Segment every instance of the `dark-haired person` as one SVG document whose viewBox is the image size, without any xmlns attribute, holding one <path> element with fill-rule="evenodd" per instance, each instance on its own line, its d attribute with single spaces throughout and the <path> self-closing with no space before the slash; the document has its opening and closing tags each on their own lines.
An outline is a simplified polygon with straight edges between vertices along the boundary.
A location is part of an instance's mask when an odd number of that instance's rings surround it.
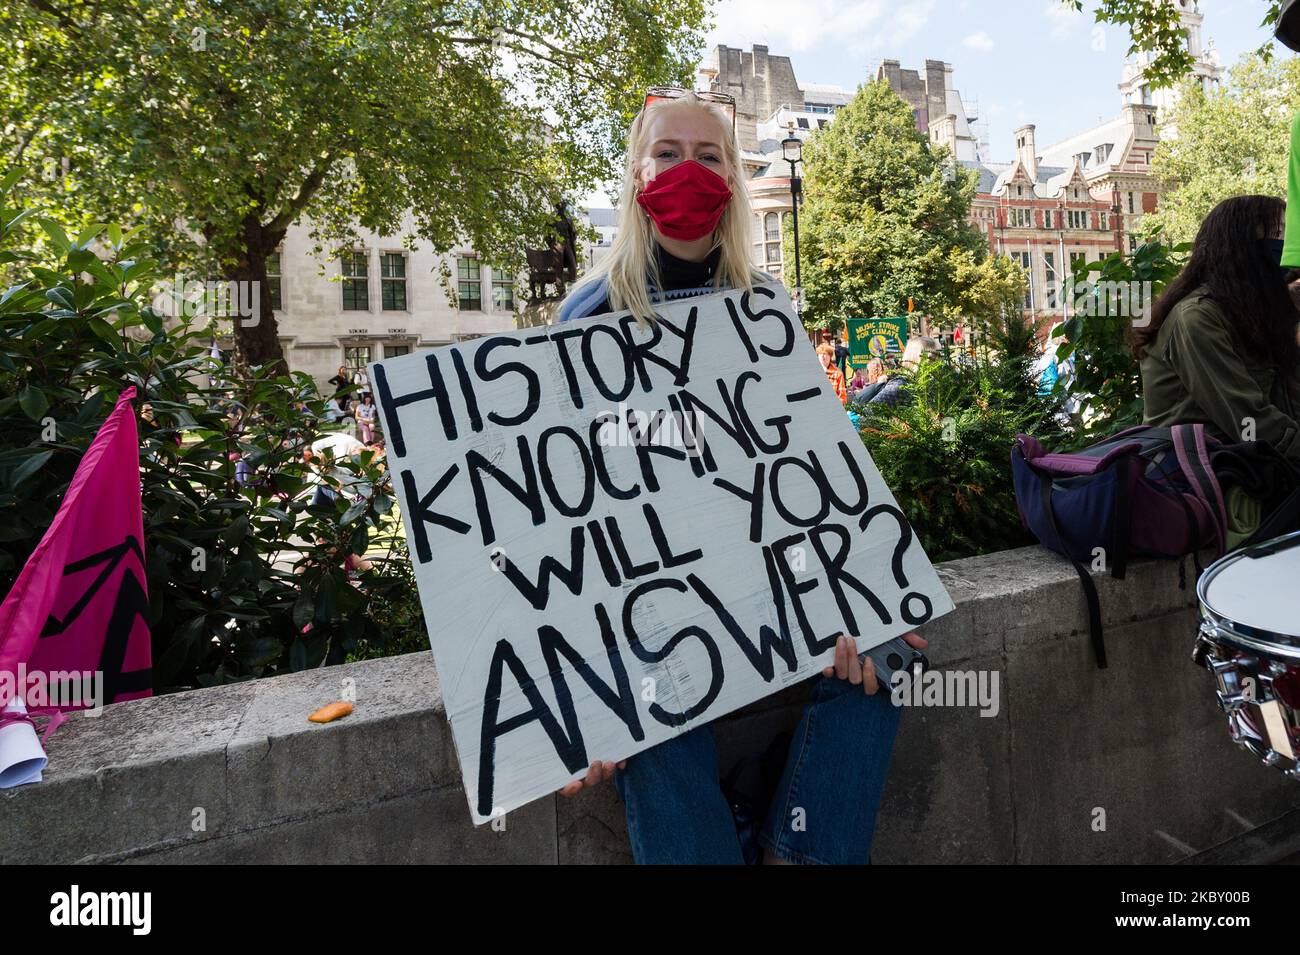
<svg viewBox="0 0 1300 955">
<path fill-rule="evenodd" d="M 329 379 L 327 383 L 334 386 L 334 397 L 338 398 L 341 405 L 343 402 L 343 393 L 352 384 L 348 367 L 342 364 L 338 369 L 337 374 Z"/>
<path fill-rule="evenodd" d="M 1158 426 L 1200 423 L 1225 442 L 1265 441 L 1288 459 L 1300 465 L 1300 409 L 1296 375 L 1300 360 L 1297 333 L 1298 313 L 1281 266 L 1285 205 L 1279 198 L 1258 195 L 1229 198 L 1212 209 L 1199 228 L 1187 266 L 1154 303 L 1149 324 L 1134 331 L 1134 352 L 1140 364 L 1146 423 Z M 1236 492 L 1229 499 L 1229 547 L 1246 536 L 1261 519 L 1259 504 Z"/>
</svg>

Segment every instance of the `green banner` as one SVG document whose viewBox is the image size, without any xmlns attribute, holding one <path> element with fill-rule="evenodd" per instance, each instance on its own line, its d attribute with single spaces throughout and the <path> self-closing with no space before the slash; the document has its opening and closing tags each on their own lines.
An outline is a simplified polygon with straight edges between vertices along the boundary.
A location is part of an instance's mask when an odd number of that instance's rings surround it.
<svg viewBox="0 0 1300 955">
<path fill-rule="evenodd" d="M 848 342 L 850 353 L 850 363 L 854 365 L 864 364 L 872 358 L 901 354 L 907 342 L 909 325 L 907 317 L 890 318 L 851 318 L 847 320 Z"/>
</svg>

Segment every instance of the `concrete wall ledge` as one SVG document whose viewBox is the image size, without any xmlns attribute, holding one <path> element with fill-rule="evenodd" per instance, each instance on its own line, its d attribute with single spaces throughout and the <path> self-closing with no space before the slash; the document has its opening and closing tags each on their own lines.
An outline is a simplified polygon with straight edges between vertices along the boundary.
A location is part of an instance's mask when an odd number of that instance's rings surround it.
<svg viewBox="0 0 1300 955">
<path fill-rule="evenodd" d="M 905 712 L 875 842 L 875 862 L 1176 862 L 1260 827 L 1300 805 L 1300 788 L 1231 744 L 1207 674 L 1189 662 L 1196 617 L 1190 561 L 1183 590 L 1176 562 L 1139 562 L 1122 582 L 1097 574 L 1111 664 L 1104 672 L 1094 666 L 1080 584 L 1068 562 L 1035 547 L 950 562 L 938 567 L 958 610 L 925 628 L 936 667 L 998 672 L 1002 704 L 996 717 L 981 717 L 975 708 L 921 708 Z M 0 863 L 131 862 L 628 862 L 621 807 L 609 786 L 571 799 L 547 798 L 509 815 L 504 833 L 471 826 L 430 653 L 419 653 L 111 706 L 98 718 L 74 718 L 54 735 L 44 782 L 0 792 Z M 724 765 L 798 719 L 801 689 L 795 687 L 721 720 L 716 729 Z M 354 714 L 328 726 L 307 723 L 308 712 L 341 696 L 349 686 L 357 702 Z"/>
</svg>

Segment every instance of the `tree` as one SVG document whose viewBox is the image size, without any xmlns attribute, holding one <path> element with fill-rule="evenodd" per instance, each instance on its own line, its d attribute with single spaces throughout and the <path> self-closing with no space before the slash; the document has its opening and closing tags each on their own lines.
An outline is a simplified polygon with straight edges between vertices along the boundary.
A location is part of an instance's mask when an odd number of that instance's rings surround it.
<svg viewBox="0 0 1300 955">
<path fill-rule="evenodd" d="M 957 289 L 956 307 L 960 316 L 982 332 L 987 331 L 990 326 L 1003 327 L 1008 315 L 1021 315 L 1027 288 L 1027 277 L 1023 268 L 1006 256 L 977 256 L 962 248 L 951 257 L 954 283 Z"/>
<path fill-rule="evenodd" d="M 340 426 L 327 423 L 325 401 L 306 373 L 279 374 L 267 365 L 242 377 L 211 361 L 207 325 L 185 317 L 168 324 L 149 302 L 158 275 L 142 241 L 128 237 L 118 225 L 94 226 L 70 238 L 51 218 L 39 221 L 46 241 L 40 251 L 20 243 L 19 231 L 29 212 L 9 206 L 17 171 L 0 178 L 0 262 L 16 267 L 18 283 L 0 290 L 0 593 L 7 593 L 54 519 L 84 453 L 124 386 L 136 386 L 140 433 L 139 475 L 149 607 L 143 614 L 152 632 L 154 689 L 167 690 L 268 676 L 410 646 L 411 634 L 423 631 L 403 543 L 395 537 L 395 500 L 382 455 L 372 450 L 334 460 L 304 461 L 303 447 Z M 314 502 L 317 486 L 334 492 L 333 502 Z"/>
<path fill-rule="evenodd" d="M 294 221 L 308 219 L 322 248 L 346 248 L 358 227 L 427 241 L 439 252 L 466 241 L 489 261 L 521 266 L 525 246 L 540 239 L 560 200 L 581 193 L 610 175 L 624 129 L 646 85 L 684 80 L 699 55 L 703 0 L 597 0 L 579 5 L 553 0 L 458 0 L 435 4 L 411 0 L 94 0 L 20 0 L 0 10 L 0 31 L 17 38 L 0 65 L 6 161 L 49 176 L 39 194 L 18 197 L 50 214 L 66 212 L 85 223 L 78 197 L 95 197 L 97 216 L 130 222 L 163 239 L 156 252 L 166 267 L 260 284 L 260 321 L 236 323 L 237 350 L 245 364 L 283 361 L 266 281 L 266 260 Z M 121 197 L 118 207 L 103 208 L 106 197 Z"/>
<path fill-rule="evenodd" d="M 1188 51 L 1177 5 L 1166 0 L 1100 0 L 1095 11 L 1096 22 L 1127 25 L 1131 36 L 1130 54 L 1145 52 L 1154 55 L 1146 70 L 1146 77 L 1152 87 L 1164 87 L 1174 85 L 1190 72 L 1195 60 Z M 1256 0 L 1263 4 L 1264 17 L 1259 27 L 1271 29 L 1277 22 L 1281 6 L 1280 0 Z M 1272 40 L 1266 40 L 1256 53 L 1267 60 L 1272 52 Z M 1085 0 L 1061 0 L 1067 6 L 1082 12 Z"/>
<path fill-rule="evenodd" d="M 903 314 L 911 297 L 920 311 L 944 320 L 958 317 L 964 293 L 956 275 L 961 269 L 984 261 L 988 254 L 985 238 L 966 221 L 977 183 L 973 174 L 952 163 L 945 149 L 932 150 L 927 137 L 918 131 L 910 107 L 883 81 L 863 85 L 830 127 L 817 133 L 806 145 L 805 203 L 801 211 L 801 251 L 806 322 L 815 327 L 837 327 L 846 317 Z M 785 274 L 793 275 L 793 262 L 785 263 Z"/>
<path fill-rule="evenodd" d="M 1163 135 L 1153 159 L 1153 170 L 1163 183 L 1159 210 L 1150 217 L 1161 232 L 1174 242 L 1192 241 L 1205 215 L 1223 199 L 1240 194 L 1286 195 L 1288 151 L 1291 122 L 1300 107 L 1300 59 L 1262 61 L 1258 56 L 1248 56 L 1232 69 L 1226 88 L 1207 92 L 1190 83 L 1167 119 L 1167 126 L 1176 130 L 1176 136 Z"/>
</svg>

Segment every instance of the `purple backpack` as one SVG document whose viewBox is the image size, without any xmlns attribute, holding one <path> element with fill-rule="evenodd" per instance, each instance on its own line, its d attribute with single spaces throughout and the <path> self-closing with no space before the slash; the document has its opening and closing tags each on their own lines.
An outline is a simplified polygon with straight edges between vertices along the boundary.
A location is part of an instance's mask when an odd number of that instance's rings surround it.
<svg viewBox="0 0 1300 955">
<path fill-rule="evenodd" d="M 1199 424 L 1164 427 L 1141 426 L 1130 428 L 1074 453 L 1049 454 L 1038 440 L 1019 434 L 1011 453 L 1014 487 L 1022 521 L 1044 546 L 1069 558 L 1080 578 L 1088 605 L 1090 633 L 1099 668 L 1106 667 L 1098 595 L 1087 566 L 1100 560 L 1113 577 L 1122 579 L 1130 556 L 1182 557 L 1191 553 L 1199 576 L 1198 550 L 1212 546 L 1221 554 L 1226 548 L 1227 518 L 1223 493 L 1210 462 L 1210 449 L 1219 443 Z"/>
</svg>

